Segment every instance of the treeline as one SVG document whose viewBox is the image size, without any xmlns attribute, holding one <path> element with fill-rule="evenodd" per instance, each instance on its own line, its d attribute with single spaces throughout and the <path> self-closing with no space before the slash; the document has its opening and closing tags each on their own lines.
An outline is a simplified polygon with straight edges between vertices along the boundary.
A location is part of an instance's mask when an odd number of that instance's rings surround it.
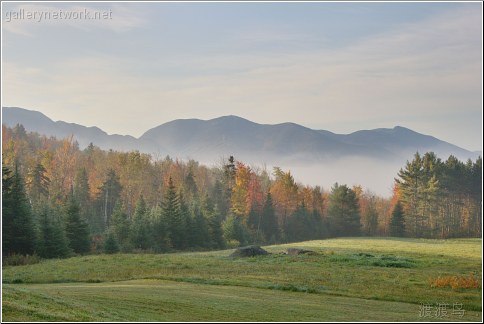
<svg viewBox="0 0 484 324">
<path fill-rule="evenodd" d="M 405 167 L 401 169 L 396 180 L 397 186 L 397 194 L 403 206 L 404 220 L 406 235 L 413 237 L 441 238 L 460 237 L 482 237 L 482 160 L 480 156 L 474 163 L 470 160 L 464 163 L 451 156 L 444 162 L 433 153 L 426 153 L 422 156 L 417 152 L 413 160 L 406 163 Z"/>
<path fill-rule="evenodd" d="M 251 167 L 230 157 L 211 169 L 192 160 L 184 162 L 166 157 L 160 160 L 139 152 L 126 152 L 103 151 L 92 144 L 82 151 L 72 137 L 60 140 L 26 132 L 20 124 L 13 128 L 3 127 L 2 178 L 3 222 L 2 245 L 4 255 L 34 253 L 47 258 L 94 252 L 196 250 L 218 249 L 252 243 L 264 244 L 308 240 L 339 236 L 353 236 L 364 235 L 430 237 L 480 236 L 481 206 L 477 199 L 482 191 L 480 184 L 482 165 L 481 159 L 464 164 L 451 157 L 444 163 L 435 157 L 435 167 L 430 167 L 425 154 L 421 167 L 409 169 L 415 163 L 410 161 L 400 173 L 392 199 L 381 198 L 361 188 L 335 184 L 329 191 L 296 183 L 290 172 L 276 168 L 270 173 L 266 170 Z M 456 167 L 467 175 L 468 182 L 457 174 L 458 187 L 445 166 L 455 160 Z M 411 183 L 418 176 L 411 173 L 414 169 L 420 172 L 414 190 Z"/>
</svg>

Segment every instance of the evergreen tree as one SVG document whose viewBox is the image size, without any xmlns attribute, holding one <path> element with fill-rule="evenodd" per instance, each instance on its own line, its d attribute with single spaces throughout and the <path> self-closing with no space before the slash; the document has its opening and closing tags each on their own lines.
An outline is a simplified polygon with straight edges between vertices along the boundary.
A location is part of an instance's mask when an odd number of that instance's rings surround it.
<svg viewBox="0 0 484 324">
<path fill-rule="evenodd" d="M 71 194 L 66 205 L 65 230 L 69 248 L 74 252 L 80 254 L 84 254 L 90 251 L 90 240 L 88 226 L 86 221 L 81 218 L 80 212 L 80 208 L 79 204 Z"/>
<path fill-rule="evenodd" d="M 312 238 L 313 230 L 311 222 L 311 217 L 304 203 L 303 203 L 298 206 L 296 210 L 287 221 L 285 233 L 286 233 L 286 238 L 290 241 L 303 241 Z"/>
<path fill-rule="evenodd" d="M 376 235 L 378 223 L 378 212 L 376 206 L 376 197 L 372 194 L 366 193 L 361 196 L 360 203 L 363 199 L 365 202 L 364 207 L 360 206 L 362 229 L 363 234 L 367 236 L 372 236 Z"/>
<path fill-rule="evenodd" d="M 184 185 L 185 191 L 188 195 L 189 198 L 193 199 L 197 199 L 198 197 L 198 190 L 197 185 L 195 181 L 195 176 L 194 176 L 192 168 L 190 168 L 184 180 Z"/>
<path fill-rule="evenodd" d="M 111 227 L 110 227 L 114 234 L 118 243 L 123 250 L 124 251 L 130 250 L 129 237 L 130 239 L 130 228 L 131 224 L 128 216 L 124 209 L 118 201 L 111 217 Z"/>
<path fill-rule="evenodd" d="M 101 213 L 102 225 L 107 228 L 110 225 L 111 217 L 117 202 L 119 200 L 122 189 L 119 178 L 116 174 L 114 170 L 110 169 L 107 174 L 106 180 L 105 180 L 100 189 L 99 194 L 97 198 L 97 204 L 99 209 Z"/>
<path fill-rule="evenodd" d="M 36 253 L 41 257 L 46 258 L 60 258 L 67 257 L 70 253 L 66 236 L 62 225 L 59 219 L 54 216 L 55 211 L 47 205 L 43 205 L 40 212 L 39 218 L 39 230 L 36 249 Z"/>
<path fill-rule="evenodd" d="M 221 216 L 217 208 L 213 204 L 212 200 L 206 195 L 202 202 L 202 212 L 204 217 L 207 221 L 207 224 L 209 236 L 209 242 L 208 246 L 213 249 L 222 248 L 226 245 L 223 238 L 223 233 L 221 225 Z"/>
<path fill-rule="evenodd" d="M 150 226 L 148 216 L 148 210 L 143 196 L 141 195 L 136 205 L 131 228 L 130 235 L 131 243 L 134 248 L 144 250 L 148 249 L 152 246 L 152 242 L 150 232 Z"/>
<path fill-rule="evenodd" d="M 155 206 L 150 212 L 149 216 L 150 220 L 151 227 L 151 234 L 150 236 L 153 243 L 152 248 L 157 252 L 162 252 L 166 250 L 168 245 L 167 225 L 162 215 L 162 208 L 159 206 Z"/>
<path fill-rule="evenodd" d="M 12 253 L 11 250 L 14 243 L 14 238 L 13 233 L 15 225 L 14 224 L 15 217 L 14 216 L 14 201 L 12 193 L 13 185 L 13 178 L 12 171 L 6 166 L 2 165 L 2 254 L 5 255 Z"/>
<path fill-rule="evenodd" d="M 209 232 L 206 218 L 203 215 L 199 207 L 195 205 L 193 212 L 193 218 L 191 222 L 192 226 L 192 235 L 191 233 L 192 246 L 201 247 L 208 247 L 209 241 L 210 241 L 209 236 Z"/>
<path fill-rule="evenodd" d="M 88 221 L 90 228 L 92 233 L 98 233 L 102 232 L 103 227 L 101 222 L 99 218 L 95 218 L 92 208 L 93 208 L 91 201 L 90 194 L 90 188 L 88 180 L 88 176 L 86 168 L 82 168 L 77 171 L 74 183 L 74 196 L 79 203 L 81 210 L 81 216 Z"/>
<path fill-rule="evenodd" d="M 263 208 L 260 226 L 263 233 L 265 237 L 268 242 L 275 243 L 279 238 L 279 233 L 278 224 L 273 204 L 272 197 L 270 192 L 268 192 L 266 198 Z"/>
<path fill-rule="evenodd" d="M 13 173 L 7 168 L 2 166 L 2 251 L 4 255 L 15 254 L 21 254 L 25 255 L 34 253 L 34 246 L 35 230 L 30 206 L 25 191 L 23 179 L 20 175 L 17 164 Z"/>
<path fill-rule="evenodd" d="M 190 210 L 184 198 L 182 191 L 178 192 L 179 206 L 179 210 L 183 233 L 181 244 L 182 249 L 193 245 L 192 228 L 193 224 L 192 223 L 192 219 Z"/>
<path fill-rule="evenodd" d="M 424 188 L 423 182 L 424 184 L 423 162 L 419 153 L 417 151 L 412 162 L 407 162 L 405 168 L 400 170 L 398 174 L 399 178 L 396 181 L 400 189 L 402 195 L 401 199 L 406 206 L 405 214 L 406 218 L 405 225 L 406 223 L 406 229 L 411 237 L 420 237 L 423 222 L 421 215 L 421 204 Z"/>
<path fill-rule="evenodd" d="M 328 216 L 330 220 L 332 228 L 332 235 L 337 236 L 355 236 L 360 235 L 360 216 L 358 203 L 355 192 L 345 185 L 338 185 L 337 183 L 333 186 L 330 198 L 328 210 Z"/>
<path fill-rule="evenodd" d="M 180 204 L 179 199 L 176 193 L 176 190 L 171 177 L 169 177 L 168 187 L 165 193 L 164 199 L 162 205 L 162 216 L 167 226 L 167 232 L 169 241 L 172 247 L 176 249 L 180 249 L 183 248 L 185 240 L 185 224 L 184 224 L 180 209 Z"/>
<path fill-rule="evenodd" d="M 106 239 L 104 243 L 104 252 L 107 254 L 111 254 L 118 253 L 120 250 L 119 244 L 117 240 L 116 241 L 116 236 L 114 232 L 113 231 L 109 231 L 106 236 Z"/>
<path fill-rule="evenodd" d="M 50 180 L 46 173 L 48 173 L 44 167 L 41 163 L 37 163 L 33 169 L 29 172 L 27 180 L 27 185 L 29 189 L 29 195 L 32 201 L 37 204 L 42 200 L 48 198 L 49 190 Z"/>
<path fill-rule="evenodd" d="M 247 239 L 248 235 L 247 230 L 241 221 L 240 218 L 234 215 L 230 215 L 222 224 L 223 235 L 226 241 L 237 241 L 239 245 L 244 245 L 247 243 Z"/>
<path fill-rule="evenodd" d="M 390 222 L 390 235 L 394 237 L 403 237 L 405 233 L 404 213 L 403 210 L 402 204 L 398 201 L 397 201 L 392 212 L 392 214 Z"/>
</svg>

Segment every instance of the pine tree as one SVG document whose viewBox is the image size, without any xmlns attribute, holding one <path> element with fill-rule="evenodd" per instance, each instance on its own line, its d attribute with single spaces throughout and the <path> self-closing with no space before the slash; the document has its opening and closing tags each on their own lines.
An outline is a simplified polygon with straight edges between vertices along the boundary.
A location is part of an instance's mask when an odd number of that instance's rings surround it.
<svg viewBox="0 0 484 324">
<path fill-rule="evenodd" d="M 266 198 L 263 208 L 261 219 L 260 227 L 265 237 L 267 242 L 275 243 L 279 238 L 279 232 L 277 220 L 272 200 L 271 192 L 268 192 Z"/>
<path fill-rule="evenodd" d="M 29 189 L 29 196 L 33 202 L 38 203 L 42 200 L 47 198 L 49 194 L 49 190 L 50 180 L 46 173 L 48 173 L 44 167 L 41 163 L 37 163 L 33 169 L 29 172 L 27 180 L 27 185 Z"/>
<path fill-rule="evenodd" d="M 130 250 L 129 237 L 130 239 L 130 230 L 131 224 L 128 216 L 124 209 L 119 202 L 116 205 L 111 217 L 111 224 L 110 228 L 113 232 L 115 236 L 117 241 L 122 249 L 125 251 Z"/>
<path fill-rule="evenodd" d="M 148 216 L 148 210 L 143 196 L 141 195 L 136 205 L 134 214 L 130 233 L 130 237 L 131 243 L 135 249 L 141 249 L 145 250 L 151 248 L 153 241 L 152 243 L 150 232 L 150 226 Z"/>
<path fill-rule="evenodd" d="M 190 168 L 184 180 L 184 185 L 185 191 L 188 195 L 189 198 L 193 199 L 197 199 L 198 197 L 198 190 L 197 185 L 195 181 L 195 176 L 194 176 L 192 168 Z"/>
<path fill-rule="evenodd" d="M 197 204 L 193 208 L 191 224 L 191 246 L 196 247 L 208 247 L 209 239 L 209 235 L 207 221 Z"/>
<path fill-rule="evenodd" d="M 245 245 L 247 242 L 247 230 L 241 221 L 240 218 L 234 215 L 230 215 L 222 224 L 223 235 L 226 241 L 237 241 L 238 245 Z"/>
<path fill-rule="evenodd" d="M 180 243 L 182 248 L 185 248 L 193 245 L 192 230 L 192 219 L 190 210 L 186 202 L 182 191 L 178 192 L 179 206 L 179 210 L 183 233 L 183 239 Z"/>
<path fill-rule="evenodd" d="M 405 205 L 406 229 L 411 236 L 416 237 L 422 236 L 421 232 L 423 223 L 421 210 L 422 211 L 421 205 L 424 188 L 424 181 L 423 162 L 419 153 L 417 151 L 412 162 L 407 162 L 405 168 L 400 170 L 398 174 L 399 179 L 395 179 L 401 191 L 402 197 L 401 195 L 402 203 Z"/>
<path fill-rule="evenodd" d="M 392 214 L 390 222 L 390 235 L 394 237 L 403 237 L 405 233 L 405 229 L 404 216 L 403 207 L 400 201 L 397 201 L 392 212 Z"/>
<path fill-rule="evenodd" d="M 13 185 L 13 178 L 12 171 L 7 167 L 2 165 L 2 252 L 4 256 L 11 253 L 12 246 L 15 238 L 13 234 L 15 225 L 14 224 L 14 211 L 13 207 L 14 201 L 12 193 Z"/>
<path fill-rule="evenodd" d="M 167 250 L 168 245 L 167 225 L 165 220 L 162 215 L 162 209 L 160 206 L 156 206 L 150 210 L 149 217 L 151 226 L 150 227 L 151 231 L 150 236 L 153 243 L 152 248 L 157 252 L 162 252 Z"/>
<path fill-rule="evenodd" d="M 338 185 L 337 183 L 333 186 L 330 198 L 328 210 L 328 216 L 330 220 L 332 228 L 332 234 L 335 236 L 355 236 L 360 235 L 360 216 L 358 203 L 355 192 L 345 185 Z"/>
<path fill-rule="evenodd" d="M 70 253 L 66 236 L 62 225 L 58 218 L 54 217 L 55 211 L 47 205 L 43 205 L 40 212 L 39 219 L 39 230 L 36 249 L 36 253 L 41 257 L 46 258 L 60 258 L 67 257 Z"/>
<path fill-rule="evenodd" d="M 217 208 L 213 204 L 213 203 L 207 194 L 202 201 L 202 206 L 201 210 L 204 217 L 207 221 L 207 224 L 209 236 L 209 242 L 208 246 L 213 249 L 222 248 L 225 246 L 225 242 L 223 238 L 223 233 L 221 225 L 221 216 Z"/>
<path fill-rule="evenodd" d="M 107 174 L 106 179 L 100 189 L 99 194 L 97 198 L 97 205 L 101 213 L 102 224 L 104 228 L 110 226 L 111 216 L 118 201 L 119 200 L 122 189 L 119 178 L 116 174 L 114 170 L 110 169 Z"/>
<path fill-rule="evenodd" d="M 80 212 L 80 208 L 79 204 L 71 194 L 66 205 L 65 230 L 69 248 L 75 253 L 84 254 L 90 251 L 90 240 L 88 226 L 86 221 L 81 218 Z"/>
<path fill-rule="evenodd" d="M 162 216 L 165 221 L 167 226 L 167 230 L 168 238 L 172 247 L 176 249 L 180 249 L 184 246 L 185 238 L 185 227 L 180 210 L 180 204 L 179 199 L 176 193 L 176 190 L 171 177 L 169 178 L 168 187 L 162 205 Z"/>
<path fill-rule="evenodd" d="M 94 216 L 93 210 L 93 206 L 91 201 L 90 192 L 90 188 L 88 178 L 87 170 L 85 168 L 81 168 L 77 171 L 74 183 L 74 196 L 79 203 L 81 210 L 81 216 L 88 221 L 90 229 L 92 233 L 102 233 L 103 225 L 100 218 Z"/>
<path fill-rule="evenodd" d="M 32 254 L 34 250 L 35 230 L 30 206 L 25 192 L 23 179 L 20 174 L 16 165 L 14 174 L 7 168 L 2 166 L 2 244 L 2 251 L 4 255 L 15 254 Z"/>
<path fill-rule="evenodd" d="M 107 254 L 113 254 L 119 252 L 120 250 L 119 244 L 117 240 L 116 241 L 116 236 L 114 232 L 113 231 L 109 231 L 106 236 L 106 239 L 104 243 L 104 252 Z"/>
</svg>

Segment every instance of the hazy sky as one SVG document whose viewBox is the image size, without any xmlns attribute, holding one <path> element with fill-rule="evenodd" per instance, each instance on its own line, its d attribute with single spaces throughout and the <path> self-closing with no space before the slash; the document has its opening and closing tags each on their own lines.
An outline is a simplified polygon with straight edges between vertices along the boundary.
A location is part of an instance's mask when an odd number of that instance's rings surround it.
<svg viewBox="0 0 484 324">
<path fill-rule="evenodd" d="M 173 119 L 184 118 L 208 119 L 225 115 L 236 115 L 261 123 L 295 122 L 313 128 L 348 133 L 358 130 L 401 125 L 442 139 L 470 150 L 482 150 L 482 6 L 481 2 L 467 3 L 89 3 L 2 3 L 2 76 L 3 106 L 14 106 L 41 111 L 52 119 L 98 126 L 109 133 L 140 135 L 148 129 Z M 86 13 L 92 17 L 97 12 L 103 19 L 86 19 Z"/>
</svg>

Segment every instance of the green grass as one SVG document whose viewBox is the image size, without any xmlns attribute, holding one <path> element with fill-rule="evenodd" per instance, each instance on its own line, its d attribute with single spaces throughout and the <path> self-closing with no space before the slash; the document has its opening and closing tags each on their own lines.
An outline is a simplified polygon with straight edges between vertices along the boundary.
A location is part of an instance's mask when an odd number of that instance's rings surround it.
<svg viewBox="0 0 484 324">
<path fill-rule="evenodd" d="M 421 304 L 462 304 L 466 312 L 465 321 L 479 321 L 481 317 L 481 289 L 430 288 L 429 279 L 444 275 L 467 275 L 472 272 L 482 279 L 481 239 L 435 240 L 361 238 L 345 238 L 264 247 L 273 255 L 238 259 L 229 258 L 231 250 L 198 253 L 93 255 L 62 260 L 49 260 L 33 265 L 3 267 L 3 320 L 71 320 L 194 321 L 198 320 L 215 321 L 282 321 L 286 320 L 341 321 L 371 320 L 380 321 L 405 321 L 440 320 L 437 318 L 418 318 Z M 289 247 L 298 247 L 316 251 L 313 255 L 290 256 L 278 254 Z M 171 311 L 158 311 L 167 302 Z M 130 311 L 130 304 L 134 305 L 140 312 Z M 456 316 L 442 320 L 460 320 Z"/>
</svg>

